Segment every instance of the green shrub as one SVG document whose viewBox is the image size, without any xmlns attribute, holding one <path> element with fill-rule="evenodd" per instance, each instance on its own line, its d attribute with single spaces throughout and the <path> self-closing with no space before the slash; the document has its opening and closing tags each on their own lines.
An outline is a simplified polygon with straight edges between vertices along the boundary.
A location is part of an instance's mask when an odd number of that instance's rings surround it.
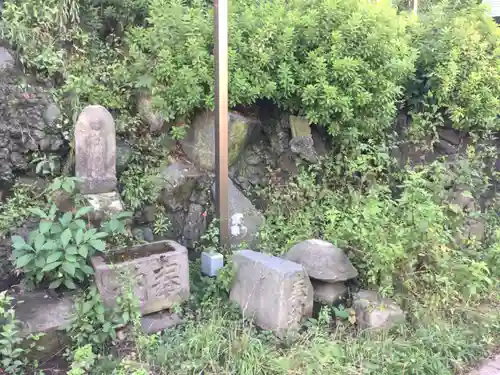
<svg viewBox="0 0 500 375">
<path fill-rule="evenodd" d="M 76 47 L 82 44 L 86 38 L 80 27 L 81 6 L 79 1 L 75 0 L 62 1 L 58 0 L 37 0 L 27 1 L 11 0 L 5 2 L 0 25 L 3 39 L 8 41 L 20 51 L 20 59 L 27 68 L 33 68 L 50 76 L 60 72 L 64 72 L 66 58 L 69 51 L 64 43 L 71 43 Z"/>
<path fill-rule="evenodd" d="M 409 92 L 415 115 L 415 126 L 427 129 L 436 125 L 442 125 L 449 120 L 455 129 L 469 131 L 496 130 L 500 128 L 499 116 L 500 112 L 500 30 L 482 5 L 456 6 L 445 3 L 435 7 L 420 17 L 420 21 L 413 31 L 414 44 L 419 50 L 416 77 Z"/>
<path fill-rule="evenodd" d="M 361 152 L 336 161 L 329 160 L 309 171 L 304 171 L 286 187 L 281 187 L 272 193 L 265 224 L 260 234 L 263 242 L 262 247 L 276 254 L 281 254 L 297 242 L 311 238 L 321 238 L 336 244 L 349 253 L 360 273 L 363 284 L 369 287 L 379 288 L 384 294 L 399 298 L 403 295 L 434 308 L 466 301 L 476 301 L 489 298 L 496 289 L 500 275 L 498 268 L 500 237 L 493 221 L 486 225 L 491 234 L 483 241 L 457 242 L 464 224 L 471 218 L 487 221 L 488 212 L 496 217 L 495 208 L 491 207 L 485 212 L 463 213 L 450 206 L 448 188 L 456 182 L 475 181 L 471 176 L 472 171 L 464 168 L 456 172 L 460 179 L 451 173 L 447 165 L 440 162 L 418 169 L 406 169 L 392 176 L 392 182 L 387 179 L 387 174 L 378 172 L 390 168 L 390 158 L 386 158 L 384 149 L 360 144 Z M 478 191 L 472 190 L 473 197 L 483 190 L 478 184 Z"/>
<path fill-rule="evenodd" d="M 413 56 L 405 30 L 405 19 L 398 16 L 390 4 L 384 1 L 375 3 L 366 0 L 333 1 L 319 0 L 309 1 L 303 0 L 243 1 L 231 3 L 229 23 L 229 96 L 231 105 L 249 105 L 260 99 L 267 98 L 292 111 L 306 115 L 310 121 L 326 126 L 333 135 L 348 131 L 353 137 L 378 135 L 389 126 L 395 113 L 395 102 L 401 92 L 401 85 L 412 70 Z M 150 5 L 148 23 L 150 27 L 133 28 L 128 35 L 130 57 L 138 85 L 152 90 L 154 103 L 167 119 L 190 115 L 196 108 L 214 107 L 213 78 L 213 32 L 212 9 L 199 0 L 188 4 L 180 0 L 153 0 Z"/>
<path fill-rule="evenodd" d="M 124 225 L 120 220 L 131 215 L 127 212 L 119 213 L 103 224 L 101 228 L 93 228 L 88 224 L 87 215 L 94 209 L 90 207 L 77 207 L 74 212 L 60 212 L 56 205 L 53 201 L 49 201 L 51 207 L 44 210 L 38 207 L 28 209 L 32 214 L 40 219 L 39 228 L 29 233 L 27 242 L 23 237 L 16 235 L 11 237 L 13 249 L 12 256 L 16 268 L 21 270 L 32 283 L 39 284 L 43 282 L 50 283 L 49 288 L 54 289 L 63 285 L 70 289 L 76 289 L 75 281 L 84 283 L 93 273 L 93 269 L 88 264 L 91 257 L 97 252 L 103 252 L 107 244 L 102 240 L 111 234 L 124 231 Z M 63 189 L 68 193 L 74 192 L 75 184 L 74 178 L 55 178 L 52 184 L 48 187 L 48 191 L 53 192 Z"/>
</svg>

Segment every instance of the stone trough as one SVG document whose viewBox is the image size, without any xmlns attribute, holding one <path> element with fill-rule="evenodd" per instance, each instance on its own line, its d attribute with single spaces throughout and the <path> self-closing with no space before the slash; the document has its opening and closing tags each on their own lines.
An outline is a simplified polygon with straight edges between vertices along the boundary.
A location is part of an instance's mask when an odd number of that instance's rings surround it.
<svg viewBox="0 0 500 375">
<path fill-rule="evenodd" d="M 138 298 L 142 315 L 154 313 L 170 308 L 175 304 L 180 303 L 188 299 L 190 294 L 189 283 L 189 275 L 188 252 L 186 248 L 173 241 L 166 240 L 132 247 L 94 256 L 91 260 L 92 265 L 95 271 L 95 281 L 104 304 L 108 307 L 114 307 L 117 298 L 124 292 L 123 285 L 128 281 L 132 281 L 133 294 Z"/>
</svg>

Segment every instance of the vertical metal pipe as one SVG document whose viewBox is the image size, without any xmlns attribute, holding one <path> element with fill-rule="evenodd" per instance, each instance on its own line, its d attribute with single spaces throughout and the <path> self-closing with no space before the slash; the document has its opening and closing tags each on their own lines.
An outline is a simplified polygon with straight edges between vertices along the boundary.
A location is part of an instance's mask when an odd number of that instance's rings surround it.
<svg viewBox="0 0 500 375">
<path fill-rule="evenodd" d="M 214 53 L 215 61 L 215 134 L 216 140 L 215 144 L 216 150 L 216 213 L 219 220 L 220 230 L 219 234 L 220 246 L 227 249 L 229 248 L 228 195 L 228 138 L 229 134 L 228 129 L 228 0 L 214 0 L 214 17 L 215 49 Z"/>
</svg>

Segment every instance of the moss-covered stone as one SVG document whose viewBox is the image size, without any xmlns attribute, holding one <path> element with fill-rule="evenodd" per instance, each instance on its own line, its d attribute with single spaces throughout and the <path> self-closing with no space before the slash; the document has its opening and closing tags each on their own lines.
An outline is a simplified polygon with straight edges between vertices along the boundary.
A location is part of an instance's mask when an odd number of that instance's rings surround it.
<svg viewBox="0 0 500 375">
<path fill-rule="evenodd" d="M 202 169 L 213 171 L 215 168 L 215 157 L 216 153 L 215 144 L 215 113 L 210 111 L 206 111 L 199 114 L 195 117 L 185 138 L 180 142 L 185 153 L 192 162 Z M 235 162 L 242 151 L 251 132 L 256 124 L 256 120 L 251 119 L 230 111 L 228 125 L 229 135 L 228 156 L 230 165 Z"/>
</svg>

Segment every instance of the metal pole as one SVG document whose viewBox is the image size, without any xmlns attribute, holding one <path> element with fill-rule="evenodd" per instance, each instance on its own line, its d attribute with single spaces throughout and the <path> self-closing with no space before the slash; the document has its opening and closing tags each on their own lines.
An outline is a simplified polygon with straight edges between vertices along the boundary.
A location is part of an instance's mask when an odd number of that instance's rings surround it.
<svg viewBox="0 0 500 375">
<path fill-rule="evenodd" d="M 229 248 L 228 196 L 228 100 L 228 0 L 214 0 L 214 17 L 215 49 L 214 53 L 215 61 L 215 115 L 216 179 L 216 213 L 219 220 L 220 229 L 219 236 L 219 243 L 221 247 L 227 249 Z"/>
</svg>

